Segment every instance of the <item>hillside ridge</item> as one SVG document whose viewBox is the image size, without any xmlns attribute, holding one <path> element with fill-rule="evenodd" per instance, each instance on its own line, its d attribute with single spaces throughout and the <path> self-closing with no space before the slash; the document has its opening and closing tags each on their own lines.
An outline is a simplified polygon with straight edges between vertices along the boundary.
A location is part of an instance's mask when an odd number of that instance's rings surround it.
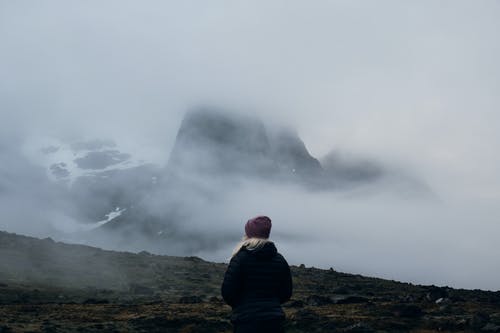
<svg viewBox="0 0 500 333">
<path fill-rule="evenodd" d="M 180 257 L 151 254 L 147 252 L 134 253 L 103 250 L 95 247 L 57 242 L 49 238 L 41 239 L 0 231 L 0 332 L 66 332 L 114 330 L 136 332 L 231 332 L 231 326 L 228 320 L 230 309 L 221 299 L 219 292 L 226 264 L 209 262 L 197 257 Z M 291 266 L 294 285 L 292 300 L 284 305 L 288 319 L 287 324 L 290 332 L 418 332 L 459 331 L 500 332 L 500 292 L 457 289 L 446 287 L 424 286 L 310 267 Z"/>
</svg>

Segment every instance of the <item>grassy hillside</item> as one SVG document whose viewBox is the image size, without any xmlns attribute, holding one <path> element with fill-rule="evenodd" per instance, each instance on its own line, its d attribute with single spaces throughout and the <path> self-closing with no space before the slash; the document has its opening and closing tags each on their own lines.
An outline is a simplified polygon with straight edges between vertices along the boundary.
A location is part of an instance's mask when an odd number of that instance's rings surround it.
<svg viewBox="0 0 500 333">
<path fill-rule="evenodd" d="M 231 332 L 231 326 L 228 320 L 230 308 L 221 301 L 219 290 L 226 265 L 208 262 L 195 257 L 158 256 L 143 252 L 138 254 L 109 251 L 82 245 L 72 245 L 0 232 L 0 332 Z M 493 292 L 422 286 L 319 269 L 293 266 L 292 271 L 294 283 L 294 294 L 291 301 L 285 304 L 288 332 L 428 332 L 457 331 L 500 332 L 500 292 Z"/>
</svg>

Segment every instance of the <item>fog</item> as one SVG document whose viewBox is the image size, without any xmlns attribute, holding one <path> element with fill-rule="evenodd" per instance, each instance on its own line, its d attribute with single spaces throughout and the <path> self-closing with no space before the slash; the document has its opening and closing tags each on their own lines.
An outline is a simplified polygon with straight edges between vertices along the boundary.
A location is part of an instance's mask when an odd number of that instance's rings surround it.
<svg viewBox="0 0 500 333">
<path fill-rule="evenodd" d="M 500 266 L 495 257 L 499 252 L 500 216 L 499 140 L 500 126 L 500 40 L 500 3 L 496 1 L 327 1 L 197 2 L 76 1 L 0 2 L 0 230 L 93 244 L 106 248 L 200 256 L 208 260 L 225 261 L 242 233 L 246 219 L 265 213 L 273 219 L 272 237 L 289 262 L 411 282 L 499 290 Z M 278 127 L 294 128 L 311 155 L 325 164 L 334 156 L 333 171 L 346 177 L 361 166 L 375 166 L 373 179 L 338 183 L 331 189 L 313 189 L 300 183 L 268 179 L 244 173 L 227 178 L 182 170 L 170 179 L 168 165 L 185 112 L 205 105 L 259 119 L 270 133 Z M 173 233 L 164 246 L 153 245 L 139 235 L 120 236 L 87 234 L 89 227 L 106 219 L 105 215 L 132 202 L 136 204 L 135 214 L 143 213 Z"/>
</svg>

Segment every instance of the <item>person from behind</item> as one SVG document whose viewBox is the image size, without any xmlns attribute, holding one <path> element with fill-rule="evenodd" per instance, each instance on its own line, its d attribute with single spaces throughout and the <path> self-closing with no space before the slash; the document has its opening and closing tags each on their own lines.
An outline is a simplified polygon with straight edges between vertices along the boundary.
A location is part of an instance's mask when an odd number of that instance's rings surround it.
<svg viewBox="0 0 500 333">
<path fill-rule="evenodd" d="M 292 293 L 292 281 L 290 268 L 286 260 L 277 250 L 276 246 L 269 238 L 272 224 L 270 218 L 266 216 L 259 216 L 249 220 L 245 225 L 245 235 L 240 243 L 236 246 L 225 274 L 221 289 L 222 298 L 232 307 L 231 323 L 232 321 L 235 333 L 257 332 L 262 333 L 269 332 L 276 333 L 285 332 L 283 327 L 285 316 L 281 304 L 289 300 Z"/>
</svg>

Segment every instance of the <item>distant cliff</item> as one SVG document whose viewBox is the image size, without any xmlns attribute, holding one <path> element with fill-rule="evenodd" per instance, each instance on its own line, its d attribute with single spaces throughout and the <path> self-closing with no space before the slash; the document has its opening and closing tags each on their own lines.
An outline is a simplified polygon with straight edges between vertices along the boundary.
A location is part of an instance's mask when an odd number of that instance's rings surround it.
<svg viewBox="0 0 500 333">
<path fill-rule="evenodd" d="M 146 176 L 144 183 L 130 181 L 133 187 L 127 187 L 128 191 L 140 190 L 141 197 L 136 197 L 128 205 L 119 200 L 119 207 L 124 210 L 119 216 L 97 228 L 93 233 L 94 240 L 102 236 L 102 246 L 107 239 L 119 238 L 118 248 L 135 248 L 146 244 L 150 250 L 165 254 L 164 250 L 195 251 L 221 245 L 221 240 L 203 228 L 187 230 L 182 226 L 191 220 L 202 220 L 209 225 L 212 218 L 218 218 L 217 225 L 234 224 L 225 214 L 217 214 L 217 217 L 207 216 L 206 207 L 224 207 L 226 196 L 235 191 L 243 184 L 256 184 L 261 187 L 270 186 L 294 185 L 305 191 L 338 191 L 348 186 L 357 186 L 373 182 L 383 176 L 383 169 L 373 162 L 328 158 L 323 167 L 318 159 L 312 156 L 299 136 L 293 129 L 266 125 L 263 121 L 255 117 L 208 108 L 200 108 L 186 113 L 182 121 L 166 166 L 156 182 L 151 183 Z M 233 239 L 239 235 L 229 233 L 235 229 L 227 228 L 222 238 Z M 115 194 L 116 199 L 123 197 Z"/>
<path fill-rule="evenodd" d="M 217 110 L 207 109 L 200 109 L 187 113 L 182 122 L 167 167 L 177 172 L 194 172 L 201 173 L 207 176 L 216 174 L 226 177 L 232 176 L 281 180 L 296 181 L 305 183 L 310 182 L 315 178 L 322 176 L 323 170 L 318 160 L 311 156 L 304 144 L 295 132 L 287 129 L 271 131 L 257 118 L 237 114 L 225 113 Z"/>
</svg>

